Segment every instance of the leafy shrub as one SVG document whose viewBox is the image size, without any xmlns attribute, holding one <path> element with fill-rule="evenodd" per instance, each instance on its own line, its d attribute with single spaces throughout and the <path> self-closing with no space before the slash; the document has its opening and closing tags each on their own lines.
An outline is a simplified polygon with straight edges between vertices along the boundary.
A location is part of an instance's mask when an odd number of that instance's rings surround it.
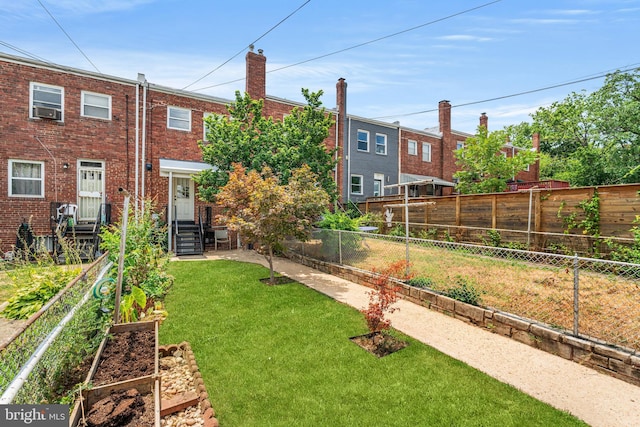
<svg viewBox="0 0 640 427">
<path fill-rule="evenodd" d="M 146 306 L 155 306 L 156 301 L 161 301 L 173 282 L 173 277 L 166 273 L 166 266 L 169 261 L 162 236 L 167 232 L 166 227 L 160 226 L 154 218 L 152 201 L 147 201 L 143 212 L 137 216 L 129 215 L 126 235 L 123 280 L 123 293 L 120 310 L 124 318 L 130 321 L 142 317 Z M 109 252 L 109 258 L 114 264 L 111 274 L 116 276 L 122 227 L 119 222 L 101 230 L 101 249 Z M 145 295 L 144 304 L 140 304 L 143 300 L 136 289 L 143 290 Z M 114 305 L 113 300 L 108 303 Z"/>
<path fill-rule="evenodd" d="M 477 306 L 479 306 L 481 302 L 481 296 L 482 292 L 476 289 L 474 285 L 467 282 L 467 280 L 459 276 L 456 279 L 456 284 L 453 286 L 445 290 L 444 294 L 449 297 L 459 301 Z"/>
<path fill-rule="evenodd" d="M 359 222 L 359 218 L 354 218 L 343 212 L 335 212 L 337 213 L 326 212 L 323 216 L 321 220 L 316 224 L 318 228 L 338 230 L 353 231 L 358 231 Z"/>
<path fill-rule="evenodd" d="M 81 268 L 70 269 L 54 265 L 52 261 L 51 264 L 46 265 L 38 264 L 23 264 L 18 266 L 13 270 L 7 272 L 7 276 L 13 281 L 17 290 L 13 296 L 8 300 L 8 304 L 2 312 L 2 316 L 9 319 L 26 319 L 33 315 L 74 278 L 80 273 Z"/>
<path fill-rule="evenodd" d="M 406 230 L 404 225 L 400 224 L 399 224 L 390 229 L 387 235 L 401 237 L 405 237 L 406 235 Z"/>
<path fill-rule="evenodd" d="M 501 247 L 502 242 L 501 241 L 501 236 L 499 231 L 492 229 L 490 229 L 486 231 L 489 240 L 483 239 L 485 245 L 490 246 L 497 247 Z"/>
<path fill-rule="evenodd" d="M 411 286 L 422 288 L 432 288 L 433 286 L 433 281 L 431 278 L 421 277 L 414 277 L 416 278 L 409 279 L 406 283 Z"/>
</svg>

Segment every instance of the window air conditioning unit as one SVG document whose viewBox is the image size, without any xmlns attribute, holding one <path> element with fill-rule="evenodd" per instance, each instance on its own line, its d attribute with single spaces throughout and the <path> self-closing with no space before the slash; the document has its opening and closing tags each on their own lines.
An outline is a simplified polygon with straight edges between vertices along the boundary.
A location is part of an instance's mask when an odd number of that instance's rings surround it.
<svg viewBox="0 0 640 427">
<path fill-rule="evenodd" d="M 41 118 L 57 120 L 61 120 L 61 110 L 53 108 L 38 106 L 33 106 L 33 116 Z"/>
</svg>

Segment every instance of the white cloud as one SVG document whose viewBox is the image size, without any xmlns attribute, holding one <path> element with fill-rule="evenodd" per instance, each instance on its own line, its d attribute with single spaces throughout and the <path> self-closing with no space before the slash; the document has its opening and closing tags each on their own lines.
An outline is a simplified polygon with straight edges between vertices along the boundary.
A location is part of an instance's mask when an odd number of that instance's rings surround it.
<svg viewBox="0 0 640 427">
<path fill-rule="evenodd" d="M 484 42 L 491 41 L 492 39 L 488 37 L 483 37 L 468 35 L 457 34 L 455 35 L 450 35 L 437 37 L 437 39 L 441 40 L 450 41 L 469 41 Z"/>
<path fill-rule="evenodd" d="M 583 9 L 560 9 L 556 10 L 550 10 L 548 11 L 550 14 L 576 16 L 581 15 L 592 15 L 601 13 L 599 11 Z"/>
</svg>

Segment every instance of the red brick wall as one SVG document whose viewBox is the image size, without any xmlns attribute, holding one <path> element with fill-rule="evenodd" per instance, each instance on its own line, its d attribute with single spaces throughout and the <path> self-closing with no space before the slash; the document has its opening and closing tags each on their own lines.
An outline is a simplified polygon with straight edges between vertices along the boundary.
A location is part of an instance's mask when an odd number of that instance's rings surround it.
<svg viewBox="0 0 640 427">
<path fill-rule="evenodd" d="M 0 218 L 0 249 L 6 252 L 15 241 L 15 232 L 23 219 L 31 222 L 35 235 L 50 234 L 49 210 L 51 201 L 76 202 L 77 163 L 79 159 L 105 161 L 106 194 L 110 202 L 118 187 L 127 187 L 127 144 L 131 161 L 134 152 L 133 148 L 135 109 L 135 85 L 101 79 L 96 79 L 50 69 L 34 67 L 19 63 L 1 62 L 0 67 L 0 94 L 2 98 L 3 116 L 0 123 L 0 208 L 3 214 Z M 8 197 L 8 159 L 44 161 L 45 198 Z M 29 118 L 30 81 L 64 87 L 64 122 Z M 82 90 L 112 95 L 112 120 L 102 120 L 80 116 Z M 129 114 L 129 145 L 126 136 L 126 122 L 127 110 Z M 129 178 L 131 183 L 134 172 L 130 171 Z"/>
</svg>

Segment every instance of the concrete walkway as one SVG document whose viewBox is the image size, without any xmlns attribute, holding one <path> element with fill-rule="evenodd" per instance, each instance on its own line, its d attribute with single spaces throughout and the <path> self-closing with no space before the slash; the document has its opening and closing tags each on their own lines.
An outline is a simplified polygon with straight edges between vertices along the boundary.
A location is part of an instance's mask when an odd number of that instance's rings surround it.
<svg viewBox="0 0 640 427">
<path fill-rule="evenodd" d="M 530 395 L 559 409 L 566 411 L 596 427 L 625 427 L 640 426 L 640 388 L 630 384 L 518 342 L 400 299 L 396 305 L 400 309 L 390 316 L 394 328 L 432 347 Z M 274 261 L 275 270 L 335 299 L 358 309 L 364 308 L 368 303 L 368 288 L 287 260 L 279 258 Z M 181 257 L 180 260 L 227 259 L 268 265 L 264 257 L 252 251 L 234 250 L 210 252 L 201 257 Z"/>
</svg>

